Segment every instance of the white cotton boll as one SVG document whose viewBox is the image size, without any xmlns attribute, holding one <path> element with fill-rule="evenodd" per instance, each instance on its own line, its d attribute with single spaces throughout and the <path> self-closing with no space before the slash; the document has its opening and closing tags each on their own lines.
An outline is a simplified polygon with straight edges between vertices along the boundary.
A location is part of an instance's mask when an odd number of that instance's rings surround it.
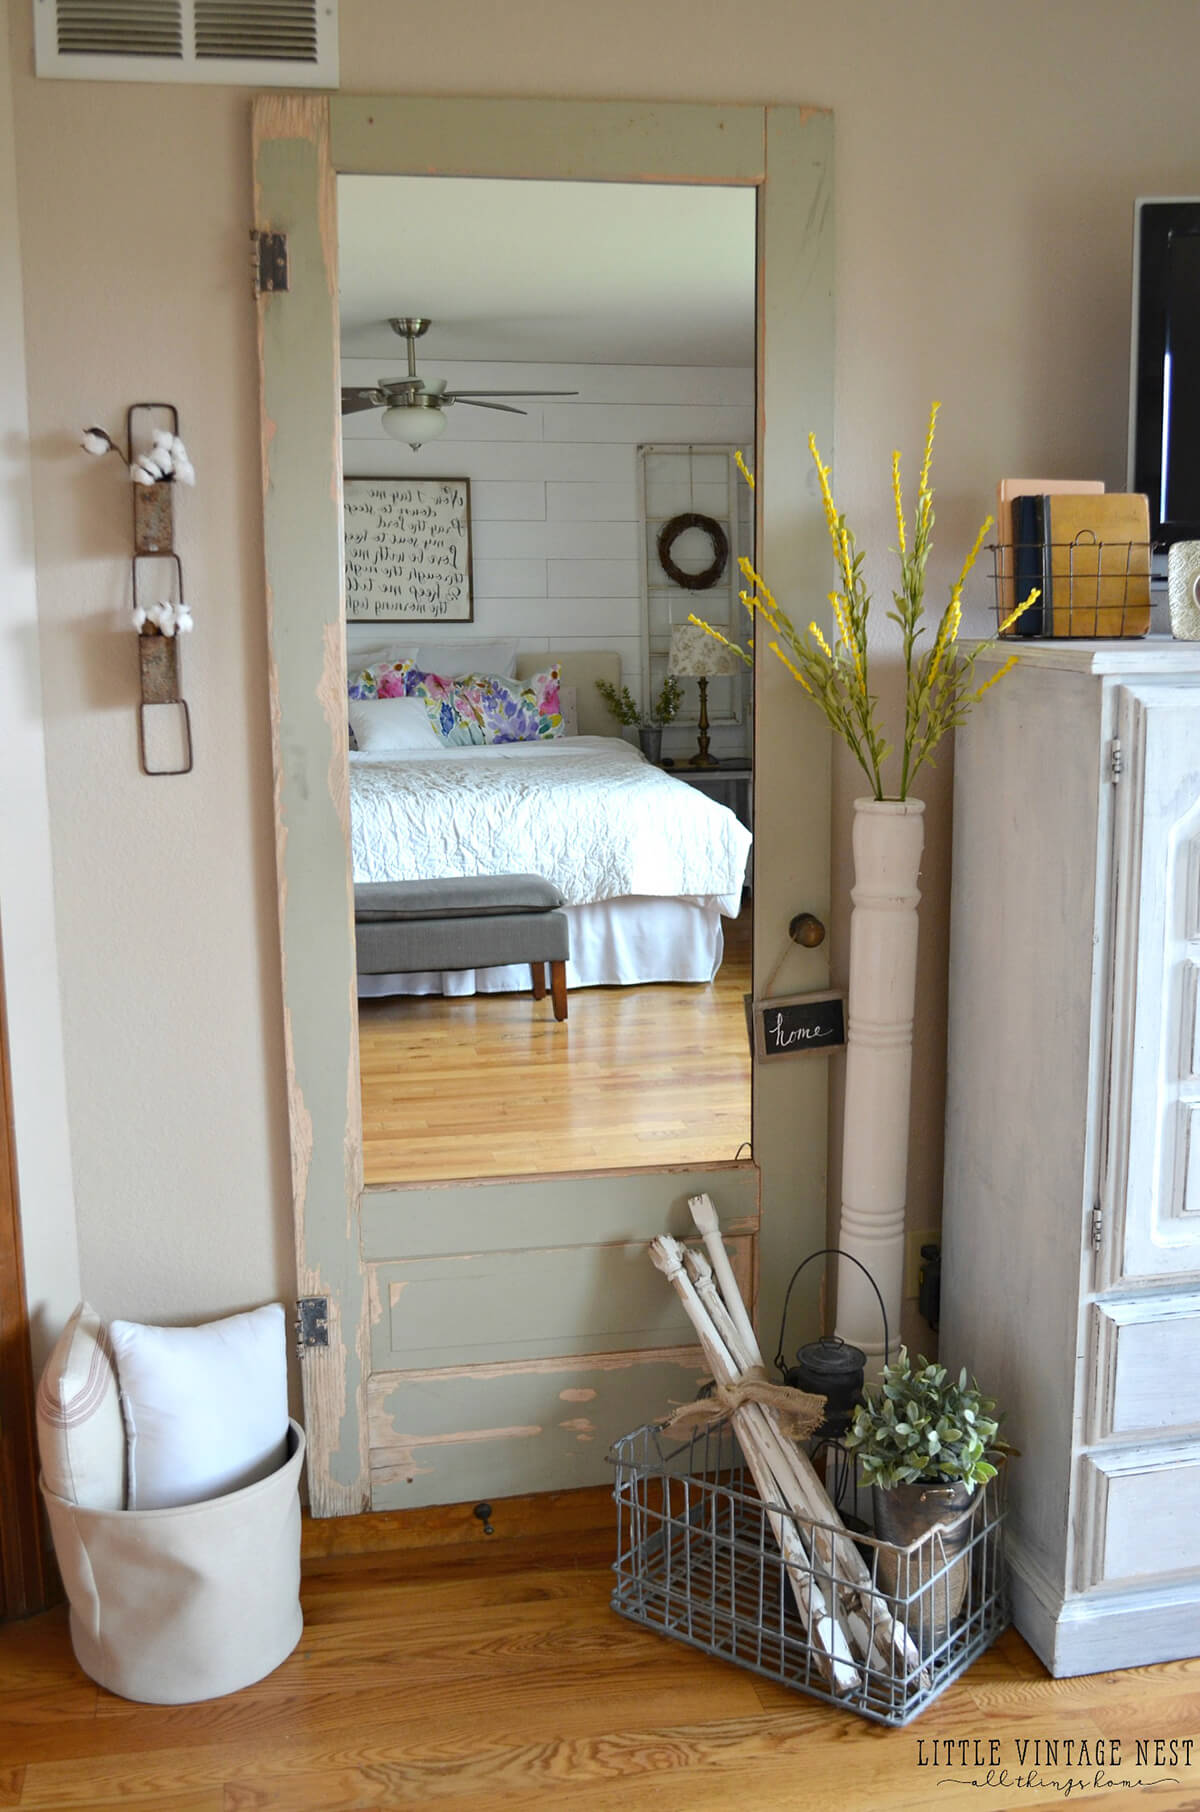
<svg viewBox="0 0 1200 1812">
<path fill-rule="evenodd" d="M 130 477 L 134 483 L 149 485 L 155 483 L 155 478 L 142 466 L 136 462 L 130 466 Z"/>
<path fill-rule="evenodd" d="M 140 605 L 135 605 L 132 610 L 132 620 L 135 631 L 140 633 L 147 620 L 147 613 L 144 607 Z"/>
<path fill-rule="evenodd" d="M 188 456 L 185 444 L 179 436 L 175 434 L 170 441 L 170 449 L 175 461 L 187 462 Z"/>
<path fill-rule="evenodd" d="M 178 634 L 184 634 L 192 632 L 195 624 L 189 606 L 181 601 L 176 607 L 175 614 L 175 629 Z"/>
<path fill-rule="evenodd" d="M 194 469 L 190 463 L 176 461 L 175 474 L 177 481 L 184 485 L 195 486 L 195 474 Z"/>
<path fill-rule="evenodd" d="M 170 430 L 154 429 L 152 437 L 152 445 L 156 448 L 162 447 L 170 449 L 175 438 Z"/>
<path fill-rule="evenodd" d="M 84 451 L 92 455 L 98 456 L 106 454 L 112 446 L 110 439 L 106 432 L 96 427 L 90 427 L 83 430 L 82 445 Z"/>
</svg>

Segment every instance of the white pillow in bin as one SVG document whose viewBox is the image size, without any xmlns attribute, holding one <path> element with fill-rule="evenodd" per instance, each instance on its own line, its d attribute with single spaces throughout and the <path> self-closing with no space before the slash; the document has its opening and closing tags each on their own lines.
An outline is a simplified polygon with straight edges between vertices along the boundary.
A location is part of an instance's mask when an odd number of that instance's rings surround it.
<svg viewBox="0 0 1200 1812">
<path fill-rule="evenodd" d="M 108 1511 L 126 1508 L 126 1439 L 119 1398 L 118 1382 L 108 1336 L 97 1312 L 84 1300 L 76 1308 L 50 1354 L 40 1380 L 36 1404 L 37 1435 L 44 1485 L 56 1496 L 83 1508 Z"/>
<path fill-rule="evenodd" d="M 115 1320 L 109 1329 L 120 1385 L 128 1455 L 128 1509 L 142 1510 L 177 1507 L 221 1496 L 265 1479 L 286 1462 L 288 1422 L 285 1317 L 278 1303 L 193 1328 L 167 1328 Z"/>
<path fill-rule="evenodd" d="M 435 728 L 424 701 L 417 697 L 385 697 L 380 699 L 350 701 L 349 718 L 358 751 L 365 753 L 383 753 L 444 746 L 444 741 Z"/>
</svg>

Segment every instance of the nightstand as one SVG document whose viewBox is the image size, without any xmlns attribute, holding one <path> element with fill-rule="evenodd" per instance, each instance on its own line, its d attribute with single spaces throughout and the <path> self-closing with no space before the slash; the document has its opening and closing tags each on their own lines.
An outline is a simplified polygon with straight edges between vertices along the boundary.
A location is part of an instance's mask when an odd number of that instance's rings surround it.
<svg viewBox="0 0 1200 1812">
<path fill-rule="evenodd" d="M 753 795 L 753 763 L 751 757 L 738 757 L 721 761 L 713 768 L 690 768 L 685 762 L 660 764 L 666 772 L 707 793 L 721 803 L 729 807 L 748 829 L 752 829 Z"/>
</svg>

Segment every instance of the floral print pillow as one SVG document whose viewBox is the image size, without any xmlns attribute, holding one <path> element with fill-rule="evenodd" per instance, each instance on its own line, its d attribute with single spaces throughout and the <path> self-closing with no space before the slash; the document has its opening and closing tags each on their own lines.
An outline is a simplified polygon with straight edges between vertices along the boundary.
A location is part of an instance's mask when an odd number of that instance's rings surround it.
<svg viewBox="0 0 1200 1812">
<path fill-rule="evenodd" d="M 491 744 L 556 738 L 563 735 L 565 728 L 560 695 L 560 670 L 557 666 L 521 682 L 501 676 L 475 675 L 460 683 L 468 692 L 483 729 L 483 739 Z"/>
<path fill-rule="evenodd" d="M 422 699 L 435 729 L 445 742 L 455 745 L 511 742 L 555 738 L 565 733 L 557 666 L 520 683 L 506 676 L 475 674 L 454 680 L 419 670 L 411 659 L 378 663 L 349 677 L 349 697 L 367 700 L 406 696 Z"/>
<path fill-rule="evenodd" d="M 362 700 L 407 696 L 405 678 L 416 666 L 410 658 L 396 662 L 380 662 L 357 673 L 351 671 L 349 675 L 348 693 L 351 698 Z"/>
<path fill-rule="evenodd" d="M 405 676 L 406 694 L 422 698 L 435 728 L 444 741 L 453 745 L 480 744 L 487 740 L 472 694 L 472 681 L 446 678 L 412 669 Z"/>
</svg>

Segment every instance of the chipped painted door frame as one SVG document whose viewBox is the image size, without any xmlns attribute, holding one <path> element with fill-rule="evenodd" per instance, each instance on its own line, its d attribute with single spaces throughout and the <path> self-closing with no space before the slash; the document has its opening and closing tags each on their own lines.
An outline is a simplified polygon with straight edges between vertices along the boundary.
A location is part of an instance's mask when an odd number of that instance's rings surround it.
<svg viewBox="0 0 1200 1812">
<path fill-rule="evenodd" d="M 259 298 L 265 556 L 286 1053 L 299 1294 L 329 1299 L 329 1348 L 312 1350 L 303 1365 L 310 1501 L 315 1516 L 357 1512 L 370 1506 L 366 1395 L 370 1361 L 367 1287 L 359 1237 L 362 1164 L 346 740 L 335 174 L 340 172 L 734 184 L 759 190 L 757 546 L 779 596 L 817 598 L 826 593 L 824 527 L 818 502 L 807 483 L 806 433 L 833 445 L 832 117 L 817 108 L 265 94 L 254 102 L 255 228 L 288 234 L 290 291 Z M 793 684 L 777 663 L 760 660 L 757 676 L 755 974 L 774 967 L 795 911 L 829 914 L 830 739 L 817 713 L 797 710 Z M 754 1153 L 766 1206 L 759 1242 L 760 1312 L 769 1328 L 796 1254 L 824 1241 L 827 1092 L 823 1066 L 754 1066 Z M 827 952 L 791 949 L 780 986 L 792 993 L 828 985 Z M 679 1174 L 662 1179 L 664 1211 L 680 1186 Z M 570 1178 L 540 1185 L 570 1194 Z"/>
</svg>

